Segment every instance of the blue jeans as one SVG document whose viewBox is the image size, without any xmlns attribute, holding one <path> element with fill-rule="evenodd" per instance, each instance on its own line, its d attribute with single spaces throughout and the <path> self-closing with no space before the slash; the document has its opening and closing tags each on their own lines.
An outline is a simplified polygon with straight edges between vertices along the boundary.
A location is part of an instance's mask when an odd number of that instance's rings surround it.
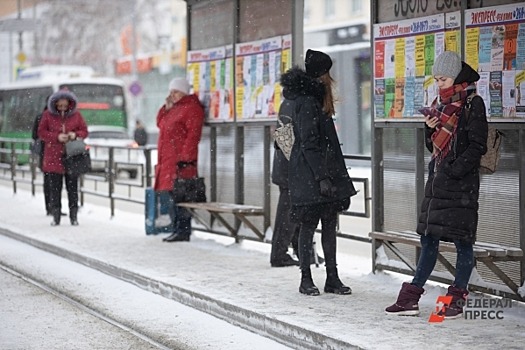
<svg viewBox="0 0 525 350">
<path fill-rule="evenodd" d="M 422 246 L 421 253 L 417 266 L 415 274 L 411 284 L 415 285 L 418 287 L 422 288 L 430 276 L 436 264 L 439 245 L 439 240 L 430 235 L 422 235 L 420 239 L 421 245 Z M 466 289 L 474 264 L 473 245 L 459 240 L 453 240 L 457 250 L 456 269 L 456 273 L 453 285 L 457 287 L 457 288 Z"/>
</svg>

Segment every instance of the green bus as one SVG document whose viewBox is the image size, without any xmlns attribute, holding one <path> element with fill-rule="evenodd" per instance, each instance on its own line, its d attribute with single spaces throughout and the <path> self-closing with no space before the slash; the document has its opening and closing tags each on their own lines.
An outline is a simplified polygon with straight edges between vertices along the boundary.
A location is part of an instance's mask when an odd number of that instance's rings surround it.
<svg viewBox="0 0 525 350">
<path fill-rule="evenodd" d="M 112 78 L 96 77 L 81 77 L 71 78 L 67 77 L 55 78 L 46 77 L 45 79 L 30 79 L 17 81 L 4 85 L 0 85 L 0 138 L 19 139 L 31 139 L 32 128 L 36 116 L 43 111 L 48 96 L 61 89 L 66 89 L 74 93 L 78 100 L 77 108 L 81 113 L 88 126 L 98 125 L 117 126 L 128 129 L 128 116 L 124 81 Z M 24 163 L 28 161 L 28 156 L 20 156 L 17 163 Z"/>
</svg>

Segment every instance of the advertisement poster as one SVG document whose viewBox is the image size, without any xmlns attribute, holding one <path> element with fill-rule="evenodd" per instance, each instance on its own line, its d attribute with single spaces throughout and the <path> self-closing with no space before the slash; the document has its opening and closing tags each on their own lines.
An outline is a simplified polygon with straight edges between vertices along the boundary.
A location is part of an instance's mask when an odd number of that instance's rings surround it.
<svg viewBox="0 0 525 350">
<path fill-rule="evenodd" d="M 292 67 L 292 35 L 286 35 L 258 41 L 237 44 L 235 48 L 236 54 L 234 63 L 233 46 L 219 47 L 210 49 L 189 51 L 187 58 L 187 77 L 192 87 L 193 92 L 198 95 L 206 110 L 206 118 L 208 122 L 232 122 L 236 113 L 237 120 L 259 120 L 277 117 L 277 111 L 282 101 L 282 90 L 280 84 L 281 73 Z"/>
<path fill-rule="evenodd" d="M 375 118 L 397 118 L 402 119 L 423 117 L 419 114 L 418 109 L 431 104 L 437 95 L 432 76 L 432 68 L 435 57 L 445 50 L 446 46 L 456 51 L 460 48 L 458 40 L 460 24 L 459 19 L 459 13 L 452 13 L 447 15 L 449 23 L 446 27 L 445 14 L 440 14 L 431 16 L 374 25 L 374 103 Z"/>
<path fill-rule="evenodd" d="M 461 52 L 461 14 L 458 10 L 457 12 L 447 13 L 445 15 L 445 51 L 454 51 L 460 54 Z"/>
<path fill-rule="evenodd" d="M 204 105 L 206 112 L 206 118 L 210 121 L 229 121 L 233 120 L 233 96 L 232 71 L 231 67 L 232 61 L 232 47 L 218 47 L 210 49 L 194 51 L 189 51 L 187 61 L 187 77 L 192 87 L 193 91 Z"/>
<path fill-rule="evenodd" d="M 466 62 L 479 72 L 482 77 L 477 85 L 479 94 L 484 98 L 487 108 L 487 115 L 493 118 L 525 118 L 525 104 L 521 96 L 523 85 L 525 62 L 525 6 L 522 4 L 506 5 L 469 10 L 465 11 L 465 18 Z"/>
<path fill-rule="evenodd" d="M 282 50 L 283 44 L 283 37 L 280 36 L 263 40 L 237 44 L 236 47 L 236 110 L 238 120 L 247 120 L 261 118 L 276 117 L 278 106 L 276 102 L 280 101 L 281 90 L 275 86 L 279 85 L 279 80 L 283 66 Z"/>
</svg>

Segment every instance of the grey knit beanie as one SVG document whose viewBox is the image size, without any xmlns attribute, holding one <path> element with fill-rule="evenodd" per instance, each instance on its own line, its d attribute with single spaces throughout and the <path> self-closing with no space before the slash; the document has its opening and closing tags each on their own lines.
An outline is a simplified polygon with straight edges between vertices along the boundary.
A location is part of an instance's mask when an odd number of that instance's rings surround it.
<svg viewBox="0 0 525 350">
<path fill-rule="evenodd" d="M 461 59 L 457 53 L 452 51 L 443 51 L 436 59 L 432 69 L 433 76 L 443 76 L 448 77 L 454 79 L 458 76 L 462 68 L 462 64 Z"/>
</svg>

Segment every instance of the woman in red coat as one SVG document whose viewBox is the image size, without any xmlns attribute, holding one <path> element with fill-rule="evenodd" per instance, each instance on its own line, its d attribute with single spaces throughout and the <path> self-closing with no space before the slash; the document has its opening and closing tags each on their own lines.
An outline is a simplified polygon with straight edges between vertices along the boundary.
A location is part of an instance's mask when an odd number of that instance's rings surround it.
<svg viewBox="0 0 525 350">
<path fill-rule="evenodd" d="M 204 119 L 204 108 L 195 94 L 189 94 L 189 85 L 185 78 L 175 78 L 170 82 L 169 87 L 170 92 L 165 104 L 160 109 L 157 116 L 157 125 L 159 129 L 158 148 L 158 160 L 155 172 L 155 191 L 172 191 L 174 180 L 179 177 L 184 178 L 191 178 L 197 176 L 198 145 L 200 141 Z M 191 215 L 186 209 L 173 205 L 172 219 L 174 223 L 173 234 L 163 240 L 167 242 L 184 241 L 189 241 L 191 233 Z"/>
<path fill-rule="evenodd" d="M 76 110 L 77 102 L 77 98 L 72 92 L 64 90 L 60 90 L 49 97 L 48 108 L 43 114 L 38 129 L 38 136 L 44 143 L 44 156 L 42 166 L 42 171 L 48 175 L 50 191 L 50 207 L 53 217 L 52 226 L 56 226 L 60 224 L 61 212 L 61 197 L 63 178 L 65 177 L 67 191 L 68 195 L 70 222 L 74 226 L 78 225 L 77 215 L 78 211 L 78 175 L 67 174 L 63 162 L 63 158 L 65 151 L 65 144 L 69 141 L 78 138 L 86 138 L 88 134 L 87 126 L 81 114 Z"/>
</svg>

